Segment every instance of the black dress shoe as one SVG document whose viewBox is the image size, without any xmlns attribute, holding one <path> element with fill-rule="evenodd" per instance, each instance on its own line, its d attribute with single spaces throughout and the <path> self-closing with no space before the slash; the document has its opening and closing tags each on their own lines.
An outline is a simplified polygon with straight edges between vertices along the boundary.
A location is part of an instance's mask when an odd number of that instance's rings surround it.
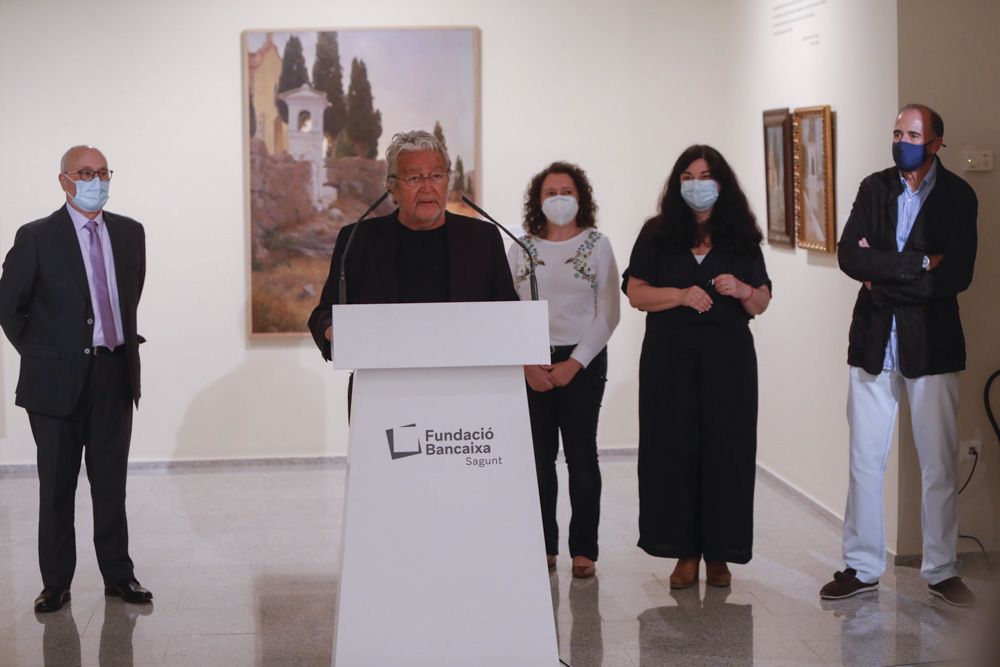
<svg viewBox="0 0 1000 667">
<path fill-rule="evenodd" d="M 54 612 L 62 608 L 71 599 L 70 590 L 61 588 L 45 587 L 34 602 L 34 608 L 35 612 L 43 613 Z"/>
<path fill-rule="evenodd" d="M 136 604 L 151 602 L 153 596 L 151 592 L 143 587 L 134 578 L 105 586 L 105 595 L 109 596 L 122 598 L 124 602 Z"/>
</svg>

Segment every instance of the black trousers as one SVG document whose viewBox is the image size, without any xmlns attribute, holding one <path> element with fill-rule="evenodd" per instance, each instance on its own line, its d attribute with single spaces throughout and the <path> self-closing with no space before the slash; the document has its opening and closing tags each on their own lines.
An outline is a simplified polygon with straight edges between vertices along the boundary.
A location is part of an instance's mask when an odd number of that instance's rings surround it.
<svg viewBox="0 0 1000 667">
<path fill-rule="evenodd" d="M 546 552 L 553 555 L 558 554 L 559 535 L 556 514 L 558 487 L 556 468 L 560 432 L 569 475 L 569 493 L 572 512 L 569 530 L 569 547 L 571 556 L 584 556 L 596 561 L 598 557 L 598 530 L 602 482 L 597 453 L 597 424 L 606 381 L 607 365 L 606 347 L 584 368 L 579 371 L 569 385 L 538 393 L 528 387 L 528 399 Z M 550 360 L 554 363 L 568 359 L 575 346 L 555 347 Z"/>
<path fill-rule="evenodd" d="M 71 416 L 60 418 L 29 412 L 29 419 L 36 446 L 40 493 L 38 546 L 40 569 L 45 587 L 70 588 L 76 565 L 76 548 L 74 523 L 75 497 L 82 456 L 85 460 L 93 507 L 94 531 L 93 539 L 100 570 L 106 585 L 133 578 L 133 564 L 128 554 L 128 532 L 125 508 L 127 464 L 132 425 L 132 402 L 127 360 L 122 347 L 116 353 L 92 357 L 87 379 L 78 404 Z"/>
<path fill-rule="evenodd" d="M 667 327 L 645 333 L 640 364 L 639 405 L 640 428 L 638 470 L 640 510 L 639 518 L 640 538 L 638 546 L 653 556 L 679 558 L 704 556 L 705 560 L 747 563 L 752 556 L 757 414 L 757 365 L 752 336 L 747 326 L 690 325 Z"/>
</svg>

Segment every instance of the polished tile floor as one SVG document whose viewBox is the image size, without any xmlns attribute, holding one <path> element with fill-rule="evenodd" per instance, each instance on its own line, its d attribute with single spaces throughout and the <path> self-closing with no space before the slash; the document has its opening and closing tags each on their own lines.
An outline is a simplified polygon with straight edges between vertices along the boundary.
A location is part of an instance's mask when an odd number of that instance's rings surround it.
<svg viewBox="0 0 1000 667">
<path fill-rule="evenodd" d="M 290 464 L 132 472 L 128 483 L 132 552 L 139 580 L 156 594 L 153 606 L 140 607 L 105 598 L 89 538 L 91 527 L 87 480 L 81 479 L 77 508 L 79 562 L 70 604 L 58 613 L 35 616 L 31 602 L 40 589 L 35 548 L 37 481 L 26 474 L 0 477 L 0 665 L 330 665 L 344 468 L 333 464 Z M 673 593 L 666 582 L 674 561 L 649 557 L 637 549 L 635 459 L 630 456 L 607 456 L 602 462 L 604 486 L 599 573 L 593 580 L 572 580 L 568 555 L 562 555 L 550 578 L 561 658 L 572 667 L 690 665 L 870 665 L 949 664 L 978 649 L 984 626 L 1000 627 L 988 613 L 955 610 L 929 598 L 915 568 L 891 568 L 878 593 L 834 604 L 820 603 L 817 591 L 839 565 L 839 528 L 772 479 L 758 476 L 755 558 L 748 566 L 735 566 L 732 590 L 700 588 Z M 986 599 L 994 591 L 989 576 L 966 571 L 969 584 Z M 561 524 L 567 525 L 568 507 L 561 496 Z M 987 654 L 987 664 L 1000 664 L 1000 654 Z"/>
</svg>

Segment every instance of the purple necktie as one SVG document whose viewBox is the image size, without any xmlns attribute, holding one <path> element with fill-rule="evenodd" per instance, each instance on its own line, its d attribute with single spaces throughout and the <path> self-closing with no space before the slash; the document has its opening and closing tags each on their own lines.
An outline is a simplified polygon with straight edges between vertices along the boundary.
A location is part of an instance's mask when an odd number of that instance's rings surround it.
<svg viewBox="0 0 1000 667">
<path fill-rule="evenodd" d="M 89 220 L 85 226 L 89 233 L 89 253 L 97 301 L 95 305 L 100 315 L 106 347 L 113 349 L 119 345 L 109 292 L 102 245 L 97 232 L 97 224 L 95 220 Z"/>
</svg>

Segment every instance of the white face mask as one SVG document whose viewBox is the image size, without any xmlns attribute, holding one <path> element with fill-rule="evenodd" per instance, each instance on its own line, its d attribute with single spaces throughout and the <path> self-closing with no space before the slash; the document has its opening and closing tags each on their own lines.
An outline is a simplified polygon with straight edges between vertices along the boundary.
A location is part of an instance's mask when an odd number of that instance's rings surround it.
<svg viewBox="0 0 1000 667">
<path fill-rule="evenodd" d="M 559 195 L 546 198 L 542 203 L 542 212 L 550 223 L 561 226 L 569 224 L 575 220 L 579 207 L 578 201 L 575 197 L 567 195 Z"/>
<path fill-rule="evenodd" d="M 684 200 L 693 211 L 701 213 L 710 210 L 719 198 L 719 187 L 717 181 L 707 179 L 705 180 L 690 180 L 681 182 L 681 195 Z"/>
<path fill-rule="evenodd" d="M 96 176 L 90 181 L 77 180 L 73 181 L 76 187 L 76 195 L 71 198 L 74 203 L 80 210 L 90 212 L 101 211 L 109 199 L 109 187 L 110 181 L 104 181 Z"/>
</svg>

